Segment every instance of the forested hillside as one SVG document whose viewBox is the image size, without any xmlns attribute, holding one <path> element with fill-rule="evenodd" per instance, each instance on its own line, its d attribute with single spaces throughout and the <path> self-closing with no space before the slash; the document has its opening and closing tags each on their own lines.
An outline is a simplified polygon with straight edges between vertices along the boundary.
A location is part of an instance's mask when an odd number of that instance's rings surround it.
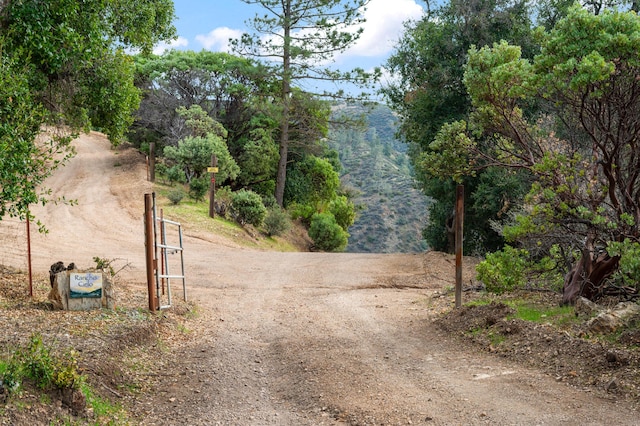
<svg viewBox="0 0 640 426">
<path fill-rule="evenodd" d="M 366 130 L 346 129 L 334 130 L 330 136 L 330 146 L 338 151 L 343 168 L 341 174 L 342 184 L 356 192 L 355 202 L 360 208 L 356 222 L 349 229 L 350 235 L 347 252 L 418 252 L 426 249 L 426 244 L 422 237 L 422 230 L 425 226 L 428 198 L 415 188 L 406 145 L 395 138 L 396 121 L 390 109 L 381 104 L 367 115 Z"/>
</svg>

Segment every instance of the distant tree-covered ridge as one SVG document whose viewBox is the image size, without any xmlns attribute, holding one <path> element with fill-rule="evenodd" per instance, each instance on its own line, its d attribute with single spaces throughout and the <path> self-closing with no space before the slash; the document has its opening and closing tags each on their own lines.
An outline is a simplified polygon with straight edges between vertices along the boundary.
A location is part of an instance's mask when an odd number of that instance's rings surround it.
<svg viewBox="0 0 640 426">
<path fill-rule="evenodd" d="M 407 145 L 395 138 L 397 128 L 396 119 L 390 109 L 383 105 L 379 105 L 366 114 L 365 126 L 361 129 L 334 129 L 330 134 L 330 146 L 338 151 L 342 166 L 341 179 L 344 186 L 356 194 L 354 201 L 359 207 L 358 217 L 355 222 L 349 229 L 350 236 L 347 252 L 420 252 L 428 248 L 422 236 L 422 229 L 426 226 L 427 218 L 428 198 L 417 189 L 407 151 Z M 352 115 L 363 113 L 364 109 L 353 107 Z"/>
</svg>

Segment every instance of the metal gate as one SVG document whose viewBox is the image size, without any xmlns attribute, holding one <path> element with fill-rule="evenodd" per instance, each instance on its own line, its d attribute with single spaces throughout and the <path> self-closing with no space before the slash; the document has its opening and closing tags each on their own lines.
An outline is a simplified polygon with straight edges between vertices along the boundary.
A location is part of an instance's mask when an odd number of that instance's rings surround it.
<svg viewBox="0 0 640 426">
<path fill-rule="evenodd" d="M 163 218 L 162 211 L 159 218 L 157 214 L 155 193 L 145 195 L 145 224 L 147 260 L 147 280 L 149 291 L 149 310 L 165 309 L 171 307 L 172 301 L 171 285 L 173 280 L 182 280 L 183 299 L 187 301 L 182 227 L 180 223 Z M 174 257 L 179 254 L 178 258 Z"/>
</svg>

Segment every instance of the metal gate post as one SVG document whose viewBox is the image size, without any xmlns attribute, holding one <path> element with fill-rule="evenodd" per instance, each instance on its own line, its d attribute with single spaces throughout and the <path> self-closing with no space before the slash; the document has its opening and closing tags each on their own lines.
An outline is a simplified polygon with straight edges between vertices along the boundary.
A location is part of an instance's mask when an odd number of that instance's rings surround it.
<svg viewBox="0 0 640 426">
<path fill-rule="evenodd" d="M 145 208 L 144 222 L 145 228 L 145 248 L 146 270 L 149 304 L 149 310 L 153 312 L 157 310 L 157 299 L 155 291 L 155 270 L 154 247 L 154 239 L 153 230 L 154 224 L 152 194 L 144 194 Z"/>
</svg>

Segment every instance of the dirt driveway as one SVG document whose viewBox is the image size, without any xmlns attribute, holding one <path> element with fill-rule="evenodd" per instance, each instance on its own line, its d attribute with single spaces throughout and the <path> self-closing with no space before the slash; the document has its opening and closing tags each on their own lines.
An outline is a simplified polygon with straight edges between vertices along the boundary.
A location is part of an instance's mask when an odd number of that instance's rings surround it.
<svg viewBox="0 0 640 426">
<path fill-rule="evenodd" d="M 202 318 L 191 342 L 160 352 L 151 390 L 129 402 L 141 425 L 419 425 L 483 424 L 498 425 L 562 425 L 640 424 L 638 413 L 614 398 L 574 388 L 536 370 L 530 370 L 503 359 L 461 347 L 432 324 L 433 317 L 451 304 L 451 296 L 434 297 L 452 284 L 453 268 L 450 258 L 439 254 L 344 254 L 260 252 L 240 248 L 214 235 L 192 236 L 186 228 L 185 251 L 189 297 L 198 300 Z M 55 192 L 78 200 L 78 206 L 49 205 L 34 212 L 51 230 L 46 237 L 36 237 L 32 247 L 36 271 L 46 271 L 53 261 L 76 262 L 80 267 L 93 266 L 92 256 L 124 259 L 132 265 L 126 280 L 143 288 L 144 274 L 142 209 L 144 192 L 150 192 L 141 155 L 129 150 L 112 151 L 103 136 L 93 132 L 76 141 L 78 156 L 48 182 Z"/>
</svg>

